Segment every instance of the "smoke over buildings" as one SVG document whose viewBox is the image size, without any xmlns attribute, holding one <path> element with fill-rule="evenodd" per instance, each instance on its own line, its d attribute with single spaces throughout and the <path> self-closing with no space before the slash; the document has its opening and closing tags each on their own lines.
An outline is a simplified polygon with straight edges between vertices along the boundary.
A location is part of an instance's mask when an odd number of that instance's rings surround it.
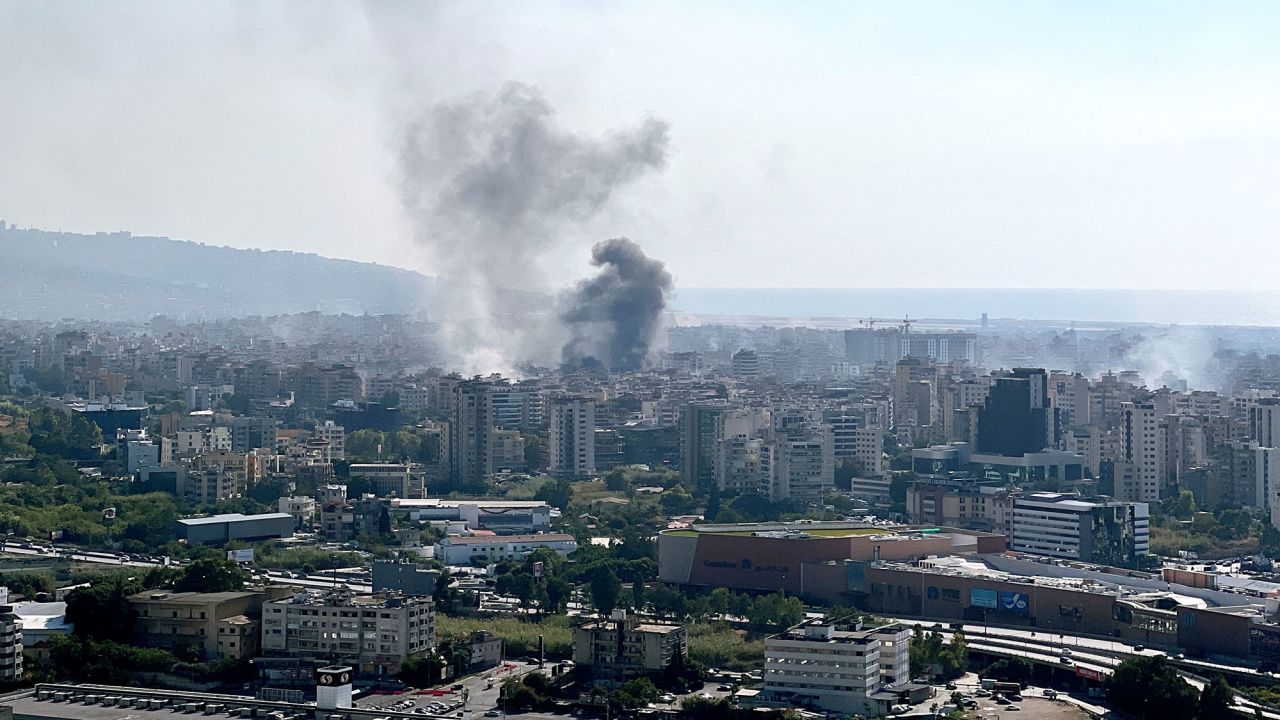
<svg viewBox="0 0 1280 720">
<path fill-rule="evenodd" d="M 661 316 L 673 279 L 661 261 L 647 257 L 637 244 L 626 238 L 616 238 L 596 244 L 592 251 L 592 263 L 601 268 L 596 276 L 581 282 L 576 289 L 564 297 L 561 318 L 569 327 L 571 335 L 562 352 L 562 364 L 572 367 L 598 364 L 615 371 L 633 371 L 642 367 L 660 325 Z"/>
<path fill-rule="evenodd" d="M 621 189 L 665 166 L 668 153 L 668 124 L 653 118 L 597 138 L 573 133 L 557 125 L 554 110 L 537 88 L 511 83 L 495 95 L 474 96 L 463 101 L 436 105 L 406 126 L 399 158 L 402 202 L 411 221 L 416 242 L 427 252 L 430 272 L 448 284 L 437 295 L 445 351 L 458 354 L 454 360 L 470 371 L 509 370 L 520 359 L 551 361 L 566 332 L 553 312 L 540 320 L 526 317 L 533 297 L 516 289 L 541 286 L 548 254 L 606 209 Z M 596 263 L 615 271 L 620 281 L 631 260 L 609 250 L 596 256 Z M 595 328 L 579 340 L 576 329 L 572 345 L 596 348 Z M 568 312 L 565 317 L 584 316 L 579 312 Z"/>
</svg>

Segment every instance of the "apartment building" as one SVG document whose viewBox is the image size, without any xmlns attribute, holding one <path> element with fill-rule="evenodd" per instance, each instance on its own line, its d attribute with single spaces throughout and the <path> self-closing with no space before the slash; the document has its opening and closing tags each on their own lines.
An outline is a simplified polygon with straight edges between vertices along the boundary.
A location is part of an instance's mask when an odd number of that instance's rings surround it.
<svg viewBox="0 0 1280 720">
<path fill-rule="evenodd" d="M 137 645 L 172 649 L 187 646 L 196 647 L 205 658 L 239 658 L 256 656 L 258 621 L 263 603 L 285 594 L 288 590 L 279 586 L 256 591 L 203 593 L 178 593 L 159 590 L 145 591 L 129 596 L 126 600 L 137 615 L 133 640 Z"/>
<path fill-rule="evenodd" d="M 358 667 L 361 673 L 372 675 L 391 675 L 397 672 L 405 659 L 423 654 L 435 647 L 435 619 L 433 602 L 430 597 L 408 596 L 391 593 L 358 596 L 346 589 L 297 591 L 292 596 L 267 603 L 263 606 L 261 649 L 265 655 L 286 656 Z"/>
<path fill-rule="evenodd" d="M 20 680 L 23 675 L 23 643 L 22 624 L 20 618 L 14 611 L 14 606 L 5 604 L 0 606 L 0 683 L 14 682 Z"/>
<path fill-rule="evenodd" d="M 573 660 L 577 666 L 591 668 L 593 680 L 597 685 L 616 686 L 638 677 L 662 671 L 687 652 L 687 634 L 684 625 L 657 621 L 629 614 L 624 610 L 615 610 L 610 618 L 588 621 L 574 628 L 573 641 Z"/>
<path fill-rule="evenodd" d="M 1109 500 L 1085 500 L 1073 495 L 1043 492 L 1016 498 L 1013 505 L 1011 548 L 1016 551 L 1118 566 L 1133 566 L 1149 553 L 1149 509 L 1147 504 Z"/>
<path fill-rule="evenodd" d="M 768 700 L 845 716 L 856 714 L 875 717 L 877 707 L 869 697 L 882 686 L 881 653 L 882 637 L 877 630 L 837 630 L 835 626 L 814 620 L 765 639 L 765 665 L 763 675 L 763 694 Z M 893 676 L 896 677 L 902 664 L 895 634 L 884 638 L 895 643 L 892 648 Z M 902 644 L 909 649 L 909 634 Z"/>
<path fill-rule="evenodd" d="M 371 463 L 369 464 L 352 464 L 349 469 L 350 479 L 363 478 L 370 482 L 372 493 L 379 497 L 420 498 L 425 497 L 425 486 L 422 475 L 409 463 Z"/>
</svg>

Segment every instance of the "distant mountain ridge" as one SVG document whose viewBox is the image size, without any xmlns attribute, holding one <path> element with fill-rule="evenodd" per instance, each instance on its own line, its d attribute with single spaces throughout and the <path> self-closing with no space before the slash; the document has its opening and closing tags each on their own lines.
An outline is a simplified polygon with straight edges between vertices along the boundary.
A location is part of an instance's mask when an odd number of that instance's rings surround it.
<svg viewBox="0 0 1280 720">
<path fill-rule="evenodd" d="M 435 284 L 434 279 L 416 272 L 377 264 L 327 258 L 314 254 L 272 250 L 247 250 L 120 232 L 92 235 L 0 226 L 0 318 L 50 320 L 65 318 L 90 318 L 100 320 L 144 320 L 161 313 L 185 321 L 314 311 L 357 314 L 411 313 L 428 307 Z"/>
</svg>

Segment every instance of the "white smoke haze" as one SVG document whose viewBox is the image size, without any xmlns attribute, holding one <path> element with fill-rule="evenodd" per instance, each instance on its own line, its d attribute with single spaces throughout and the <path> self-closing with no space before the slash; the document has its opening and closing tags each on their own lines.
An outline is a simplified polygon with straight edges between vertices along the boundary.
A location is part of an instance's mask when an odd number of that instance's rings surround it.
<svg viewBox="0 0 1280 720">
<path fill-rule="evenodd" d="M 619 192 L 641 178 L 666 166 L 669 142 L 667 122 L 653 118 L 595 139 L 559 127 L 552 106 L 537 87 L 512 82 L 494 94 L 477 94 L 457 101 L 432 104 L 406 123 L 399 156 L 400 197 L 417 245 L 427 254 L 427 268 L 444 282 L 436 297 L 445 353 L 466 373 L 511 372 L 521 360 L 544 364 L 559 360 L 558 351 L 568 332 L 550 310 L 530 318 L 530 306 L 537 299 L 528 289 L 542 287 L 548 278 L 547 257 L 583 226 L 606 210 Z M 556 285 L 575 273 L 560 273 L 551 280 Z"/>
</svg>

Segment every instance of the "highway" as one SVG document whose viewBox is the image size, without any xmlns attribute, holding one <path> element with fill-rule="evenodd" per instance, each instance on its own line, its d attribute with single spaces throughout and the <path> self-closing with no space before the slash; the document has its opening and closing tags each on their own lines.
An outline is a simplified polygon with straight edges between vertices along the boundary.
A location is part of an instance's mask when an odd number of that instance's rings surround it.
<svg viewBox="0 0 1280 720">
<path fill-rule="evenodd" d="M 971 649 L 995 655 L 1021 658 L 1066 669 L 1079 667 L 1109 675 L 1125 659 L 1137 656 L 1167 655 L 1159 650 L 1144 649 L 1140 651 L 1130 645 L 1120 642 L 1038 631 L 986 627 L 979 625 L 963 625 L 961 629 L 965 634 L 967 646 Z M 1198 690 L 1203 689 L 1207 677 L 1218 669 L 1227 669 L 1237 673 L 1243 671 L 1241 667 L 1185 659 L 1171 661 L 1185 680 Z M 1235 708 L 1249 714 L 1259 711 L 1267 720 L 1280 720 L 1280 712 L 1255 702 L 1243 695 L 1235 694 Z M 950 626 L 936 627 L 937 623 L 913 620 L 900 620 L 903 624 L 920 626 L 938 631 L 948 641 L 955 632 Z M 1071 651 L 1070 663 L 1063 663 L 1061 654 L 1064 649 Z M 1243 672 L 1253 672 L 1246 667 Z"/>
</svg>

